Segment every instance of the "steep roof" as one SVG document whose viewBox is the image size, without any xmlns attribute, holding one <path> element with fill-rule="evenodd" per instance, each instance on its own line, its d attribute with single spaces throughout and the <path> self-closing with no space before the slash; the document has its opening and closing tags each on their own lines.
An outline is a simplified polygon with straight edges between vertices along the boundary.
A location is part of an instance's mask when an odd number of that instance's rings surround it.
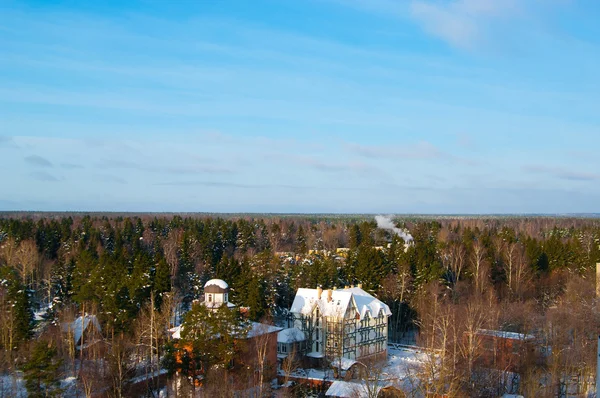
<svg viewBox="0 0 600 398">
<path fill-rule="evenodd" d="M 302 288 L 298 289 L 293 303 L 290 312 L 298 314 L 309 315 L 317 305 L 321 313 L 325 316 L 344 316 L 350 305 L 353 305 L 359 314 L 361 321 L 367 314 L 371 317 L 377 317 L 381 310 L 387 316 L 391 316 L 391 312 L 388 306 L 362 289 L 357 287 L 347 289 L 331 290 L 331 300 L 328 300 L 328 290 L 322 290 L 321 299 L 318 298 L 318 289 L 312 289 Z"/>
<path fill-rule="evenodd" d="M 87 330 L 91 323 L 96 329 L 96 330 L 101 331 L 101 328 L 96 316 L 94 315 L 88 315 L 86 314 L 82 319 L 82 315 L 72 322 L 62 324 L 63 332 L 69 332 L 73 333 L 73 338 L 76 345 L 80 343 L 80 340 L 84 331 Z"/>
<path fill-rule="evenodd" d="M 278 332 L 283 328 L 261 323 L 251 322 L 251 327 L 247 334 L 246 338 L 251 338 L 266 334 Z"/>
<path fill-rule="evenodd" d="M 279 331 L 277 339 L 278 343 L 290 343 L 304 341 L 306 338 L 303 332 L 296 328 L 289 328 Z"/>
</svg>

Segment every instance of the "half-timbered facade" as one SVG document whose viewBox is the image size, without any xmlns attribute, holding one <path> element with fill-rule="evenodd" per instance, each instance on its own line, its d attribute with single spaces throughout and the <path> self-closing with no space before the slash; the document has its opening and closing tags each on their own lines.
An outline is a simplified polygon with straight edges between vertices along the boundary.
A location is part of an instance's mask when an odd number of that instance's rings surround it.
<svg viewBox="0 0 600 398">
<path fill-rule="evenodd" d="M 352 360 L 361 360 L 367 358 L 384 359 L 387 354 L 387 330 L 388 318 L 391 314 L 389 307 L 384 303 L 363 290 L 360 286 L 341 289 L 324 290 L 320 288 L 314 289 L 299 288 L 297 292 L 290 311 L 295 327 L 302 331 L 306 337 L 307 347 L 307 356 L 315 358 L 323 358 L 332 364 L 345 358 Z"/>
</svg>

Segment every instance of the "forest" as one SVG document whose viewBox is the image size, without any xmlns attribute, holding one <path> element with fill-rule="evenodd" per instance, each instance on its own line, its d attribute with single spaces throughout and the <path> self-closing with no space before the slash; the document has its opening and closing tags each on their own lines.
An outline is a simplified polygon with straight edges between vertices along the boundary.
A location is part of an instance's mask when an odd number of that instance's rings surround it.
<svg viewBox="0 0 600 398">
<path fill-rule="evenodd" d="M 225 279 L 231 288 L 229 301 L 248 308 L 248 320 L 277 322 L 285 317 L 298 287 L 321 287 L 325 289 L 358 284 L 390 306 L 389 342 L 417 345 L 436 352 L 435 365 L 429 368 L 427 392 L 450 396 L 493 396 L 488 387 L 509 382 L 478 377 L 478 348 L 464 339 L 466 332 L 484 329 L 533 335 L 545 352 L 545 361 L 533 360 L 520 364 L 518 390 L 525 396 L 561 396 L 584 393 L 595 385 L 596 342 L 600 321 L 595 295 L 595 269 L 600 260 L 600 219 L 580 217 L 433 217 L 394 216 L 392 227 L 381 228 L 373 215 L 339 216 L 317 215 L 203 215 L 3 214 L 0 219 L 0 397 L 10 395 L 18 374 L 30 396 L 62 396 L 70 389 L 85 397 L 99 391 L 108 396 L 129 396 L 135 377 L 169 367 L 169 329 L 201 294 L 204 283 L 211 278 Z M 108 344 L 76 351 L 72 337 L 65 336 L 64 327 L 84 314 L 92 314 L 98 319 L 99 338 Z M 207 377 L 207 385 L 220 381 Z"/>
</svg>

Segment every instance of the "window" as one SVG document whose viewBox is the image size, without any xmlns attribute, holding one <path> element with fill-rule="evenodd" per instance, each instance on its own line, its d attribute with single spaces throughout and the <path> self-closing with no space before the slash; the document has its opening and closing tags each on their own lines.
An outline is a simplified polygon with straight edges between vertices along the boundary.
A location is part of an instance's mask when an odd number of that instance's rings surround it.
<svg viewBox="0 0 600 398">
<path fill-rule="evenodd" d="M 212 302 L 212 294 L 209 294 L 208 297 L 208 301 L 211 302 Z"/>
<path fill-rule="evenodd" d="M 316 347 L 315 351 L 318 352 L 319 352 L 319 342 L 316 342 Z"/>
<path fill-rule="evenodd" d="M 494 346 L 494 340 L 491 338 L 485 338 L 483 342 L 484 349 L 489 351 L 493 351 L 495 347 Z"/>
<path fill-rule="evenodd" d="M 282 343 L 281 346 L 281 352 L 283 353 L 287 353 L 287 344 Z"/>
<path fill-rule="evenodd" d="M 512 353 L 515 354 L 519 354 L 520 350 L 520 343 L 518 342 L 513 342 L 512 345 Z"/>
</svg>

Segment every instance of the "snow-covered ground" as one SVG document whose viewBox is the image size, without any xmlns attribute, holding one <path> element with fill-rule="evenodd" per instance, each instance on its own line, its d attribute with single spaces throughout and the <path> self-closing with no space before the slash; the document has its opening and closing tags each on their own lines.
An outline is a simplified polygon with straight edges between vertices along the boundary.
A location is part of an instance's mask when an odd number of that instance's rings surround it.
<svg viewBox="0 0 600 398">
<path fill-rule="evenodd" d="M 21 398 L 26 398 L 28 395 L 25 386 L 25 381 L 23 380 L 21 372 L 17 372 L 17 374 L 9 375 L 4 374 L 0 376 L 0 398 L 6 398 L 10 397 Z M 60 381 L 60 387 L 63 391 L 61 396 L 65 398 L 73 398 L 82 396 L 82 393 L 78 389 L 77 381 L 75 377 L 67 377 Z"/>
<path fill-rule="evenodd" d="M 428 354 L 422 350 L 411 348 L 398 348 L 388 347 L 388 357 L 387 362 L 383 367 L 380 374 L 378 375 L 382 382 L 386 382 L 389 384 L 393 384 L 404 388 L 413 389 L 417 382 L 417 375 L 421 367 L 428 359 Z M 289 375 L 292 377 L 314 380 L 318 380 L 335 381 L 333 370 L 307 369 L 297 369 Z M 279 371 L 280 376 L 284 376 L 283 372 Z"/>
<path fill-rule="evenodd" d="M 422 350 L 411 348 L 396 348 L 388 347 L 388 356 L 387 365 L 383 367 L 382 375 L 384 379 L 389 380 L 402 379 L 413 376 L 428 359 L 430 354 L 429 354 Z"/>
<path fill-rule="evenodd" d="M 27 397 L 27 392 L 25 388 L 25 384 L 23 379 L 16 375 L 4 375 L 0 375 L 0 398 L 11 397 L 21 398 L 22 397 Z"/>
</svg>

